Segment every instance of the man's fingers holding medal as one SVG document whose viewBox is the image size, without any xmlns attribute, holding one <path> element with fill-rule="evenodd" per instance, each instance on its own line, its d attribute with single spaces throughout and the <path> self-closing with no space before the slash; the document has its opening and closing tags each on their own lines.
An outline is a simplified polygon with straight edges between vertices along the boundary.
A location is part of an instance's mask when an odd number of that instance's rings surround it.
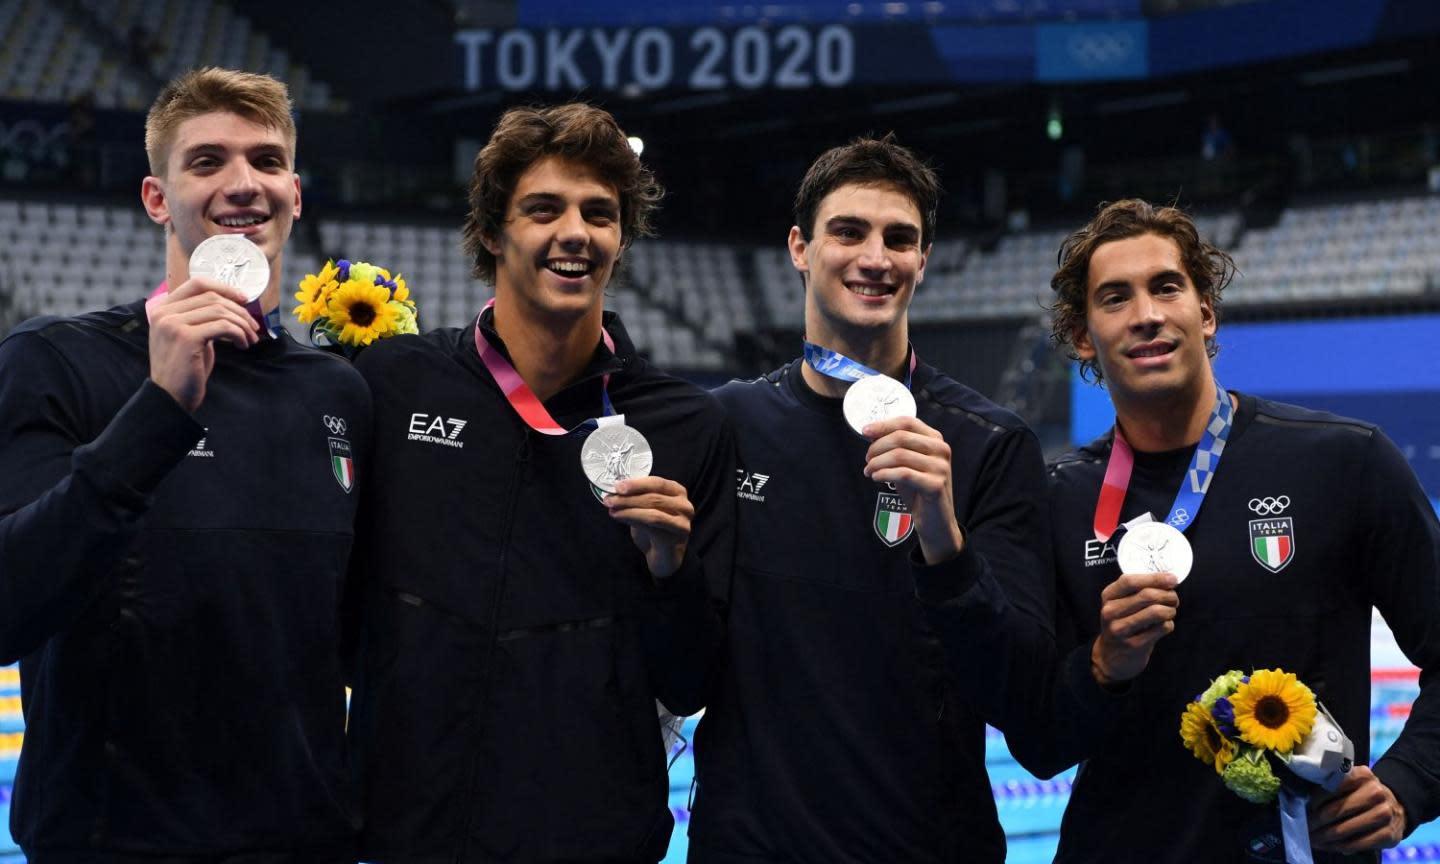
<svg viewBox="0 0 1440 864">
<path fill-rule="evenodd" d="M 259 326 L 245 308 L 243 298 L 238 292 L 211 279 L 196 277 L 186 281 L 177 290 L 158 295 L 146 303 L 151 325 L 153 342 L 157 337 L 167 343 L 183 341 L 195 342 L 222 339 L 242 348 L 248 347 L 258 339 Z"/>
<path fill-rule="evenodd" d="M 1092 674 L 1101 685 L 1117 685 L 1133 678 L 1143 671 L 1157 642 L 1174 630 L 1179 601 L 1175 588 L 1177 578 L 1171 573 L 1130 573 L 1122 575 L 1101 591 L 1100 632 L 1092 648 Z"/>
<path fill-rule="evenodd" d="M 956 557 L 963 548 L 964 538 L 955 516 L 952 485 L 951 448 L 940 433 L 914 416 L 897 416 L 864 426 L 864 435 L 872 441 L 867 451 L 863 474 L 874 482 L 891 484 L 912 511 L 923 558 L 930 565 Z"/>
<path fill-rule="evenodd" d="M 1102 623 L 1106 618 L 1106 609 L 1114 618 L 1123 619 L 1151 607 L 1178 607 L 1179 598 L 1175 588 L 1177 581 L 1175 575 L 1168 573 L 1131 573 L 1123 574 L 1104 588 L 1101 593 L 1102 609 Z"/>
<path fill-rule="evenodd" d="M 615 492 L 605 496 L 605 505 L 613 512 L 620 508 L 636 508 L 661 510 L 668 513 L 683 514 L 686 522 L 684 530 L 688 532 L 688 521 L 695 513 L 684 486 L 677 482 L 663 477 L 649 475 L 618 480 Z"/>
<path fill-rule="evenodd" d="M 683 559 L 691 529 L 694 509 L 683 486 L 675 481 L 653 475 L 623 480 L 617 483 L 615 492 L 606 496 L 603 502 L 612 517 L 630 527 L 632 538 L 645 557 L 652 576 L 658 580 L 667 577 L 678 569 Z"/>
<path fill-rule="evenodd" d="M 1132 573 L 1122 575 L 1104 588 L 1101 594 L 1101 637 L 1117 641 L 1129 641 L 1133 647 L 1140 647 L 1147 641 L 1151 642 L 1172 630 L 1179 604 L 1175 575 L 1167 573 Z"/>
<path fill-rule="evenodd" d="M 213 341 L 224 341 L 246 349 L 258 339 L 258 325 L 236 298 L 240 296 L 232 289 L 210 280 L 197 277 L 186 282 L 174 292 L 158 295 L 146 303 L 150 324 L 148 340 L 150 378 L 188 411 L 195 411 L 204 399 L 206 384 L 214 362 Z"/>
<path fill-rule="evenodd" d="M 230 302 L 243 311 L 247 301 L 245 295 L 235 288 L 210 277 L 195 275 L 163 294 L 156 296 L 152 302 L 157 305 L 174 306 L 188 299 L 198 298 L 204 302 L 209 302 L 221 297 Z"/>
<path fill-rule="evenodd" d="M 948 490 L 951 476 L 951 450 L 939 432 L 916 418 L 901 416 L 870 424 L 865 427 L 865 434 L 872 442 L 866 453 L 865 475 L 874 481 L 895 483 L 914 493 L 936 495 Z"/>
</svg>

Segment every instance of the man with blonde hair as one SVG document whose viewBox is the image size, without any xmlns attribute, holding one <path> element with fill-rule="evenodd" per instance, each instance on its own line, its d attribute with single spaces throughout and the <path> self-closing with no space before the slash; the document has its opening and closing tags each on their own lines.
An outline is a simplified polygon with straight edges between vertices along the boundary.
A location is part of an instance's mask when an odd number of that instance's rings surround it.
<svg viewBox="0 0 1440 864">
<path fill-rule="evenodd" d="M 367 450 L 371 403 L 363 381 L 343 360 L 297 345 L 278 326 L 280 263 L 301 203 L 289 98 L 284 85 L 268 76 L 206 68 L 180 76 L 163 89 L 147 117 L 146 143 L 152 171 L 140 189 L 145 212 L 164 229 L 165 279 L 146 300 L 69 318 L 44 317 L 23 324 L 0 344 L 0 613 L 0 664 L 19 659 L 26 730 L 15 786 L 10 829 L 31 862 L 243 862 L 258 864 L 353 861 L 353 832 L 343 748 L 344 700 L 337 645 L 338 602 L 353 533 L 355 460 Z M 190 267 L 197 246 L 221 235 L 255 278 L 258 299 Z"/>
</svg>

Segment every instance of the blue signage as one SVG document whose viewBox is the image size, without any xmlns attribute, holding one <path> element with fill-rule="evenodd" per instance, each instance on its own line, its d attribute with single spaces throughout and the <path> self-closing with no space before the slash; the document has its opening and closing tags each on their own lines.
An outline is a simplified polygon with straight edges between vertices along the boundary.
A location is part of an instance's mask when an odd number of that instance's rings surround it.
<svg viewBox="0 0 1440 864">
<path fill-rule="evenodd" d="M 1149 19 L 1141 16 L 1134 0 L 1096 0 L 1071 19 L 1055 20 L 1056 5 L 1018 2 L 994 3 L 993 14 L 953 13 L 950 3 L 857 3 L 846 5 L 714 5 L 700 2 L 638 6 L 548 0 L 522 5 L 518 28 L 457 31 L 461 81 L 466 90 L 500 90 L 509 92 L 791 90 L 882 84 L 933 85 L 1004 81 L 1078 82 L 1147 78 L 1338 49 L 1440 29 L 1440 14 L 1411 0 L 1268 0 Z"/>
<path fill-rule="evenodd" d="M 812 26 L 791 24 L 777 27 L 747 26 L 732 29 L 709 26 L 686 29 L 652 27 L 517 29 L 500 31 L 481 29 L 460 31 L 455 38 L 461 49 L 462 79 L 465 90 L 557 91 L 641 89 L 647 91 L 679 90 L 708 91 L 725 90 L 839 88 L 858 82 L 855 32 L 843 24 Z"/>
<path fill-rule="evenodd" d="M 1119 21 L 1110 23 L 1040 24 L 1035 27 L 1036 51 L 1034 77 L 1040 81 L 1074 81 L 1143 78 L 1149 74 L 1149 37 L 1146 21 Z"/>
</svg>

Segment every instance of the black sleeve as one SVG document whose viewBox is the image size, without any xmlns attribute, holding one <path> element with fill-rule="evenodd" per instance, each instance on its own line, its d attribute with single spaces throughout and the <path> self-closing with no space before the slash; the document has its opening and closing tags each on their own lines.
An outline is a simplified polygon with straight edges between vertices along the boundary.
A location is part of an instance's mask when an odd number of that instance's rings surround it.
<svg viewBox="0 0 1440 864">
<path fill-rule="evenodd" d="M 111 573 L 138 532 L 153 491 L 205 432 L 172 397 L 147 379 L 113 417 L 93 420 L 101 433 L 91 442 L 80 375 L 40 333 L 18 333 L 0 344 L 0 522 L 0 665 L 27 655 L 68 624 Z"/>
<path fill-rule="evenodd" d="M 1082 761 L 1122 730 L 1139 706 L 1132 697 L 1134 688 L 1129 680 L 1105 689 L 1099 684 L 1092 673 L 1091 655 L 1099 625 L 1099 592 L 1082 603 L 1063 584 L 1063 568 L 1059 565 L 1062 545 L 1074 537 L 1063 530 L 1064 520 L 1080 520 L 1088 537 L 1093 501 L 1093 493 L 1078 508 L 1074 501 L 1068 500 L 1058 470 L 1051 468 L 1048 494 L 1053 558 L 1056 562 L 1057 588 L 1055 628 L 1059 667 L 1050 719 L 1052 727 L 1048 757 L 1059 768 Z"/>
<path fill-rule="evenodd" d="M 341 592 L 338 629 L 341 670 L 346 685 L 353 687 L 358 679 L 363 655 L 361 644 L 365 596 L 369 583 L 369 562 L 375 560 L 374 545 L 383 542 L 387 532 L 373 524 L 376 509 L 372 497 L 381 487 L 371 479 L 377 418 L 372 401 L 367 400 L 365 435 L 358 437 L 355 459 L 356 472 L 354 493 L 357 497 L 353 536 L 345 579 Z M 373 397 L 369 389 L 369 378 L 362 374 L 368 396 Z M 357 369 L 361 368 L 357 356 L 351 358 Z"/>
<path fill-rule="evenodd" d="M 1376 775 L 1394 793 L 1406 812 L 1408 832 L 1440 815 L 1440 674 L 1440 528 L 1431 504 L 1401 453 L 1382 433 L 1372 434 L 1362 482 L 1362 515 L 1368 527 L 1362 560 L 1371 562 L 1367 575 L 1372 601 L 1385 618 L 1406 656 L 1420 669 L 1420 693 L 1401 734 L 1374 767 Z"/>
<path fill-rule="evenodd" d="M 959 557 L 942 565 L 927 567 L 912 556 L 918 597 L 946 653 L 952 671 L 987 722 L 1003 731 L 1013 755 L 1029 772 L 1049 778 L 1078 761 L 1086 725 L 1075 717 L 1105 710 L 1105 694 L 1089 685 L 1088 653 L 1058 655 L 1054 627 L 1055 583 L 1044 467 L 1038 442 L 1029 430 L 1018 430 L 1001 437 L 988 455 L 974 493 L 976 502 L 963 529 L 967 544 Z M 958 514 L 965 503 L 957 501 Z"/>
<path fill-rule="evenodd" d="M 722 643 L 720 600 L 731 577 L 734 556 L 735 512 L 734 482 L 736 461 L 735 438 L 729 421 L 715 410 L 715 430 L 700 469 L 687 492 L 696 511 L 682 568 L 652 589 L 642 623 L 642 635 L 651 664 L 652 683 L 657 697 L 672 714 L 691 715 L 703 707 L 708 679 L 718 659 Z"/>
</svg>

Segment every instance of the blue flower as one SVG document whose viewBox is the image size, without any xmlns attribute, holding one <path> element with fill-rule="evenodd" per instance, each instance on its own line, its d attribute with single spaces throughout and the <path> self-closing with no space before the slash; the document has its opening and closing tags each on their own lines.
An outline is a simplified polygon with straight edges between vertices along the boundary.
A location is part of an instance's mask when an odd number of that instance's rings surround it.
<svg viewBox="0 0 1440 864">
<path fill-rule="evenodd" d="M 345 259 L 341 259 L 336 263 L 339 273 L 339 281 L 343 283 L 349 279 L 350 262 Z"/>
<path fill-rule="evenodd" d="M 1221 732 L 1228 737 L 1238 737 L 1238 729 L 1235 724 L 1235 719 L 1233 705 L 1228 697 L 1221 697 L 1216 700 L 1211 712 L 1214 719 Z"/>
</svg>

